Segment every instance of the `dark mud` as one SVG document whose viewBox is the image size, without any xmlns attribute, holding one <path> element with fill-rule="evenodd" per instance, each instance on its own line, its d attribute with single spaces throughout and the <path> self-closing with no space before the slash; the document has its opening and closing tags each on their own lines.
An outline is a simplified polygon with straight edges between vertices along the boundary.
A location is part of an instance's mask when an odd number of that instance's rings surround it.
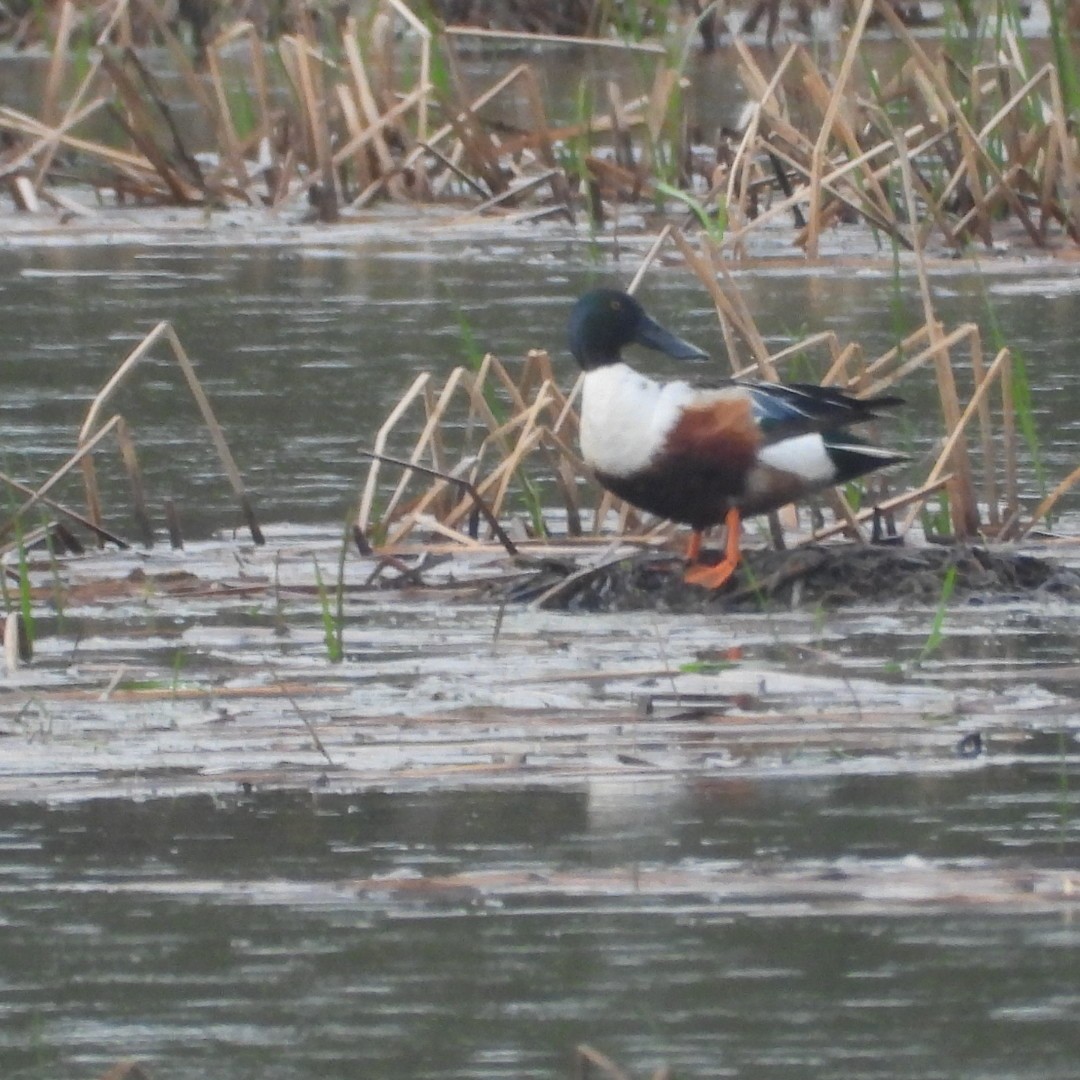
<svg viewBox="0 0 1080 1080">
<path fill-rule="evenodd" d="M 952 596 L 974 603 L 981 599 L 1022 600 L 1044 595 L 1080 600 L 1080 571 L 1031 553 L 974 546 L 924 547 L 920 548 L 853 544 L 803 547 L 792 551 L 747 551 L 737 574 L 726 587 L 714 593 L 682 582 L 683 560 L 669 554 L 643 553 L 588 569 L 566 572 L 560 582 L 558 565 L 549 566 L 547 574 L 515 590 L 514 595 L 550 609 L 577 611 L 636 611 L 702 612 L 719 609 L 754 611 L 763 607 L 828 608 L 882 603 L 924 605 L 937 603 L 953 570 Z"/>
</svg>

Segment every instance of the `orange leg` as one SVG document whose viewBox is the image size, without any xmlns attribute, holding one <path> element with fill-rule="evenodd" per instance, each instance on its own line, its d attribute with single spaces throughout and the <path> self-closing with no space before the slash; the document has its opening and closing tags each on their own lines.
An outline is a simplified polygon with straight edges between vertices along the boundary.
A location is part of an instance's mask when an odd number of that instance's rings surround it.
<svg viewBox="0 0 1080 1080">
<path fill-rule="evenodd" d="M 691 564 L 684 575 L 685 582 L 707 588 L 717 589 L 724 585 L 734 573 L 740 562 L 741 515 L 737 508 L 731 508 L 725 517 L 726 537 L 725 555 L 722 561 L 714 566 L 706 566 Z M 693 533 L 688 554 L 692 554 L 695 560 L 700 548 L 700 534 Z"/>
<path fill-rule="evenodd" d="M 693 530 L 688 544 L 686 557 L 688 565 L 693 566 L 699 559 L 703 533 L 699 530 Z"/>
</svg>

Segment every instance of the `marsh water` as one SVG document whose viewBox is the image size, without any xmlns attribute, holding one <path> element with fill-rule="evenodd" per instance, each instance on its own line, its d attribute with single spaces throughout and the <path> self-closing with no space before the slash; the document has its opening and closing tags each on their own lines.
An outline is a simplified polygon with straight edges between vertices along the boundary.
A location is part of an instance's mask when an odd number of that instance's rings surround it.
<svg viewBox="0 0 1080 1080">
<path fill-rule="evenodd" d="M 35 666 L 0 688 L 4 795 L 0 815 L 0 1077 L 94 1078 L 120 1057 L 138 1057 L 156 1078 L 544 1077 L 570 1074 L 572 1047 L 587 1041 L 639 1074 L 668 1064 L 681 1076 L 1071 1080 L 1080 1070 L 1080 967 L 1076 611 L 1052 595 L 957 606 L 936 655 L 918 665 L 933 608 L 622 619 L 507 611 L 497 650 L 490 607 L 402 596 L 350 609 L 345 663 L 327 664 L 315 602 L 295 602 L 284 637 L 272 602 L 225 598 L 215 606 L 149 596 L 111 607 L 92 602 L 42 622 Z M 37 483 L 69 455 L 89 398 L 155 322 L 169 319 L 195 362 L 271 536 L 310 577 L 309 539 L 331 547 L 359 491 L 362 448 L 417 371 L 447 372 L 479 347 L 512 362 L 529 348 L 547 347 L 570 380 L 562 333 L 569 302 L 591 283 L 628 280 L 648 240 L 548 227 L 465 226 L 393 209 L 334 231 L 252 217 L 167 219 L 152 230 L 119 215 L 78 233 L 9 231 L 0 241 L 2 469 Z M 1075 264 L 988 257 L 938 266 L 934 296 L 944 322 L 991 324 L 1027 361 L 1045 471 L 1056 481 L 1076 464 L 1080 407 L 1075 345 L 1080 289 Z M 162 354 L 115 401 L 135 431 L 153 509 L 174 498 L 190 542 L 186 552 L 89 557 L 93 568 L 172 570 L 250 561 L 225 483 L 172 363 Z M 772 344 L 827 327 L 875 355 L 922 321 L 914 277 L 860 257 L 828 268 L 778 260 L 735 272 L 749 306 Z M 652 271 L 641 294 L 667 325 L 720 354 L 715 317 L 697 284 L 675 266 Z M 936 438 L 932 389 L 913 382 L 895 436 L 918 455 Z M 285 704 L 242 697 L 257 672 L 321 693 Z M 120 531 L 130 528 L 121 474 L 103 466 L 105 503 Z M 699 674 L 685 664 L 736 650 L 735 671 Z M 323 763 L 292 707 L 314 719 L 338 771 Z M 103 692 L 119 665 L 137 677 L 122 705 Z M 185 692 L 143 701 L 139 690 L 171 680 Z M 1028 465 L 1025 495 L 1035 498 L 1039 479 Z"/>
</svg>

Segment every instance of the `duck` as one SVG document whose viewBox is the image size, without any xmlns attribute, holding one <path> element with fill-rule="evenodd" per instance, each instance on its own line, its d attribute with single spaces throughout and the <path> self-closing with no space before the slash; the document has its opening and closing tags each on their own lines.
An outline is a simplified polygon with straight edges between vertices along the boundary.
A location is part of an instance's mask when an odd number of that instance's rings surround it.
<svg viewBox="0 0 1080 1080">
<path fill-rule="evenodd" d="M 846 430 L 851 426 L 880 418 L 881 411 L 902 404 L 901 398 L 887 395 L 860 398 L 833 386 L 727 380 L 707 387 L 688 380 L 659 381 L 636 370 L 622 358 L 623 349 L 635 343 L 682 361 L 706 361 L 709 355 L 656 322 L 632 295 L 614 288 L 599 288 L 582 295 L 571 308 L 568 323 L 568 348 L 583 372 L 580 414 L 580 448 L 585 463 L 604 488 L 640 510 L 691 528 L 684 581 L 713 590 L 726 584 L 739 566 L 742 519 L 771 511 L 813 493 L 909 460 L 907 455 L 872 444 Z M 719 563 L 708 565 L 700 560 L 703 532 L 722 523 L 726 526 L 725 551 Z"/>
</svg>

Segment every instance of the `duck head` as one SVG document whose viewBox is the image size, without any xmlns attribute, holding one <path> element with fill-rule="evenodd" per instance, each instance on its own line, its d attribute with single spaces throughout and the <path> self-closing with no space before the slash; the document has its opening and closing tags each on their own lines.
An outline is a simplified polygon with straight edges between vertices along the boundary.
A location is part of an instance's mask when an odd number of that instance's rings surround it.
<svg viewBox="0 0 1080 1080">
<path fill-rule="evenodd" d="M 597 289 L 584 294 L 575 304 L 570 314 L 568 326 L 568 339 L 571 352 L 583 370 L 588 371 L 605 365 L 622 363 L 621 350 L 631 344 L 638 344 L 664 353 L 676 359 L 707 359 L 706 353 L 667 330 L 649 316 L 639 302 L 629 294 L 613 289 Z"/>
</svg>

